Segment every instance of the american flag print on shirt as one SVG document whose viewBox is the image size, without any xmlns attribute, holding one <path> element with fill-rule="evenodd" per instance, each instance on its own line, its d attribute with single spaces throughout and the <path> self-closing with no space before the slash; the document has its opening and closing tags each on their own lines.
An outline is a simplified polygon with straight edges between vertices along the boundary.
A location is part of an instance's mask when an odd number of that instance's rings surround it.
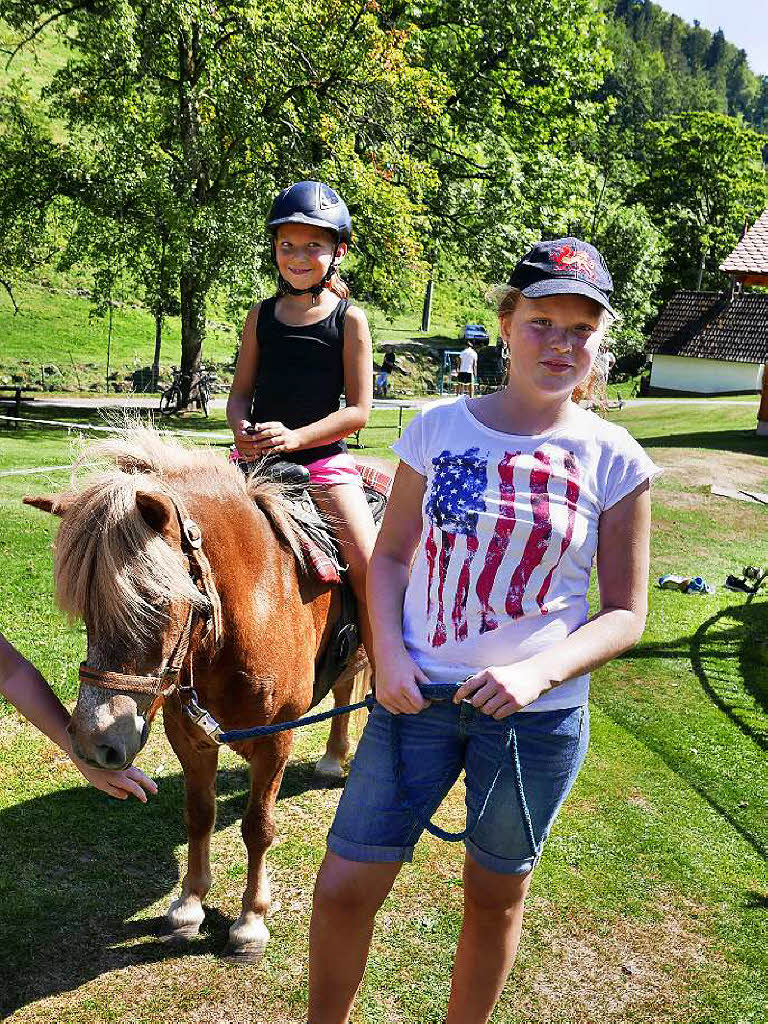
<svg viewBox="0 0 768 1024">
<path fill-rule="evenodd" d="M 451 607 L 450 622 L 455 642 L 498 628 L 500 611 L 513 620 L 532 613 L 548 614 L 546 601 L 554 576 L 573 539 L 580 490 L 579 469 L 573 453 L 559 449 L 538 450 L 527 456 L 519 451 L 505 452 L 499 461 L 489 461 L 476 446 L 458 454 L 445 450 L 431 460 L 434 470 L 425 509 L 429 524 L 424 546 L 427 569 L 426 609 L 430 644 L 438 648 L 447 642 L 449 626 L 445 610 Z"/>
</svg>

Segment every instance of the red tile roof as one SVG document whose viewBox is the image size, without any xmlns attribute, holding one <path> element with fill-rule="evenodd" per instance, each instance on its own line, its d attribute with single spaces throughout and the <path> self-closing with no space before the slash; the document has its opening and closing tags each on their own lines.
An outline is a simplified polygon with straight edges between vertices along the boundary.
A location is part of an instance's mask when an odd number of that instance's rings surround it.
<svg viewBox="0 0 768 1024">
<path fill-rule="evenodd" d="M 749 230 L 745 234 L 731 254 L 724 261 L 720 266 L 720 270 L 727 273 L 744 274 L 768 274 L 768 210 L 766 210 Z"/>
<path fill-rule="evenodd" d="M 768 294 L 744 292 L 731 299 L 728 293 L 678 291 L 670 300 L 660 314 L 646 346 L 646 352 L 668 355 L 704 358 L 728 361 L 762 363 L 768 358 Z"/>
</svg>

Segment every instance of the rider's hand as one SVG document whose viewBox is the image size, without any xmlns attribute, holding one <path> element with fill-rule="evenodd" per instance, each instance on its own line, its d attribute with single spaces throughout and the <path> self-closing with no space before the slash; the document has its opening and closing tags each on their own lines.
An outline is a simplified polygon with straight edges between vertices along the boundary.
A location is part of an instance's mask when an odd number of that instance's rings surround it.
<svg viewBox="0 0 768 1024">
<path fill-rule="evenodd" d="M 534 701 L 545 691 L 551 688 L 551 682 L 533 660 L 529 660 L 510 665 L 492 666 L 468 678 L 455 693 L 454 702 L 458 703 L 465 699 L 482 712 L 498 720 L 505 718 L 521 710 Z"/>
<path fill-rule="evenodd" d="M 298 432 L 288 428 L 282 423 L 278 421 L 270 421 L 255 425 L 252 441 L 259 455 L 265 455 L 283 452 L 292 452 L 298 450 L 300 444 Z"/>
<path fill-rule="evenodd" d="M 255 429 L 253 424 L 246 420 L 241 420 L 233 432 L 236 446 L 239 457 L 245 461 L 255 461 L 261 456 L 258 447 L 255 443 L 251 432 Z"/>
<path fill-rule="evenodd" d="M 411 658 L 403 647 L 395 650 L 389 648 L 385 653 L 376 651 L 376 683 L 375 687 L 376 699 L 385 709 L 395 714 L 415 714 L 428 707 L 430 702 L 425 700 L 418 689 L 418 682 L 429 683 L 428 679 Z"/>
<path fill-rule="evenodd" d="M 96 788 L 118 799 L 125 800 L 132 794 L 143 803 L 147 802 L 147 793 L 154 795 L 157 791 L 157 785 L 138 768 L 132 767 L 119 771 L 104 770 L 93 767 L 73 756 L 72 761 L 77 768 L 86 779 L 90 783 Z"/>
</svg>

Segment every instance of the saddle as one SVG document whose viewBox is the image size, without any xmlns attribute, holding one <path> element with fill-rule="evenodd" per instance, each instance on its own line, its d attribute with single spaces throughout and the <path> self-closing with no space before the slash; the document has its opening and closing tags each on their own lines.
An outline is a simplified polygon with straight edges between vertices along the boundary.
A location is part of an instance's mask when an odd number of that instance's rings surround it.
<svg viewBox="0 0 768 1024">
<path fill-rule="evenodd" d="M 302 545 L 308 570 L 322 582 L 340 586 L 340 613 L 332 628 L 331 636 L 315 669 L 315 678 L 311 708 L 316 706 L 327 694 L 349 663 L 360 643 L 355 598 L 351 587 L 343 576 L 343 570 L 339 563 L 335 539 L 322 518 L 309 492 L 310 472 L 302 465 L 275 459 L 260 467 L 260 471 L 271 479 L 287 487 L 289 499 L 294 507 L 295 518 L 303 528 L 304 540 Z M 358 465 L 365 495 L 376 526 L 380 526 L 387 504 L 393 478 L 386 473 L 369 466 Z M 240 462 L 241 468 L 248 472 L 249 465 Z"/>
</svg>

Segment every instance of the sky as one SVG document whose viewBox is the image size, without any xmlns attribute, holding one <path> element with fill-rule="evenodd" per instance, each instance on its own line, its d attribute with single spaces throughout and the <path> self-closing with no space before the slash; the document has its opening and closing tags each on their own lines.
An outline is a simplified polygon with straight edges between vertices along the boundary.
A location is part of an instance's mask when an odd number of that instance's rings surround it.
<svg viewBox="0 0 768 1024">
<path fill-rule="evenodd" d="M 695 18 L 703 27 L 713 31 L 722 28 L 727 40 L 746 51 L 751 70 L 756 74 L 768 75 L 768 3 L 764 0 L 654 0 L 666 11 L 677 14 L 692 24 Z"/>
</svg>

